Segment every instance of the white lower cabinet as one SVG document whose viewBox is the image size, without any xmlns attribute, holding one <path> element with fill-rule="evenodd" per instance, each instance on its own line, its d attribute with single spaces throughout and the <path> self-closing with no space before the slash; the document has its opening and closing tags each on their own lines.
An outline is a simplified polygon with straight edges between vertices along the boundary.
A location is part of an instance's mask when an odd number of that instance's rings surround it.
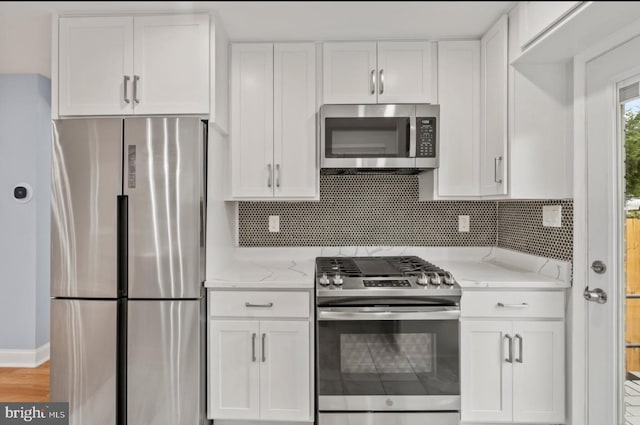
<svg viewBox="0 0 640 425">
<path fill-rule="evenodd" d="M 561 424 L 565 422 L 565 353 L 564 320 L 559 317 L 555 300 L 547 309 L 547 317 L 538 317 L 545 306 L 539 305 L 545 298 L 557 298 L 563 304 L 563 292 L 547 293 L 532 292 L 496 293 L 492 300 L 491 294 L 477 292 L 462 303 L 461 338 L 461 422 L 466 423 L 500 423 Z M 490 302 L 495 311 L 476 304 Z M 511 301 L 516 297 L 518 302 L 506 302 L 505 297 Z M 535 317 L 526 319 L 528 314 Z"/>
<path fill-rule="evenodd" d="M 255 303 L 258 292 L 235 292 L 212 292 L 209 297 L 210 315 L 215 317 L 209 319 L 208 339 L 209 343 L 209 376 L 208 380 L 209 418 L 216 420 L 246 420 L 312 422 L 311 403 L 311 347 L 309 318 L 293 320 L 261 320 L 253 318 L 254 311 L 262 311 L 267 319 L 271 309 L 276 308 L 294 292 L 264 292 L 269 302 Z M 216 303 L 211 302 L 218 294 L 223 298 L 246 293 L 246 304 L 228 309 L 215 311 Z M 307 297 L 303 300 L 308 303 L 308 294 L 296 293 Z M 283 310 L 279 310 L 282 315 L 287 313 Z"/>
</svg>

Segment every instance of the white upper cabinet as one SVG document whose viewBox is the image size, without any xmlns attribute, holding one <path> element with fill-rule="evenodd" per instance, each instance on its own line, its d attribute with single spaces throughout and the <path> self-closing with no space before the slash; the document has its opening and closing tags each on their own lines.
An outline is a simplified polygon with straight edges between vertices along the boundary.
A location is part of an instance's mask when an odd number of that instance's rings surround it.
<svg viewBox="0 0 640 425">
<path fill-rule="evenodd" d="M 409 42 L 379 42 L 377 46 L 378 88 L 378 103 L 434 103 L 434 81 L 432 69 L 432 43 L 427 41 L 413 41 Z"/>
<path fill-rule="evenodd" d="M 376 78 L 377 80 L 376 47 L 376 42 L 346 42 L 344 43 L 324 43 L 323 71 L 323 89 L 324 93 L 323 104 L 372 104 L 377 102 Z"/>
<path fill-rule="evenodd" d="M 441 197 L 454 196 L 479 196 L 479 149 L 480 127 L 480 41 L 448 41 L 438 43 L 438 86 L 440 109 L 440 165 L 437 171 L 437 195 Z"/>
<path fill-rule="evenodd" d="M 232 192 L 234 197 L 273 197 L 273 44 L 232 44 L 231 87 L 231 122 Z"/>
<path fill-rule="evenodd" d="M 231 88 L 231 199 L 242 199 L 269 200 L 274 198 L 289 199 L 311 199 L 317 196 L 318 180 L 316 137 L 316 52 L 314 43 L 287 43 L 277 44 L 265 43 L 245 44 L 232 45 Z"/>
<path fill-rule="evenodd" d="M 132 113 L 131 96 L 133 69 L 133 17 L 84 17 L 82 18 L 59 18 L 59 115 L 124 115 Z"/>
<path fill-rule="evenodd" d="M 209 15 L 179 15 L 171 16 L 134 17 L 134 79 L 138 78 L 136 98 L 139 103 L 134 104 L 135 114 L 160 114 L 164 113 L 181 114 L 199 113 L 206 114 L 209 110 Z"/>
<path fill-rule="evenodd" d="M 520 3 L 520 33 L 519 35 L 521 47 L 525 47 L 534 41 L 540 35 L 559 21 L 570 12 L 584 2 L 576 1 L 524 1 Z"/>
<path fill-rule="evenodd" d="M 480 142 L 481 168 L 480 173 L 481 185 L 480 190 L 482 195 L 506 195 L 508 190 L 507 179 L 508 162 L 507 147 L 508 140 L 507 127 L 507 110 L 508 100 L 507 96 L 508 76 L 508 18 L 505 14 L 481 39 L 481 133 Z"/>
<path fill-rule="evenodd" d="M 209 15 L 177 15 L 173 16 L 132 17 L 68 17 L 59 20 L 58 72 L 58 98 L 59 116 L 154 114 L 207 114 L 209 110 Z"/>
<path fill-rule="evenodd" d="M 275 197 L 292 198 L 302 197 L 313 198 L 317 192 L 317 179 L 316 116 L 316 49 L 314 44 L 308 43 L 274 44 L 274 174 L 275 178 L 274 193 Z"/>
<path fill-rule="evenodd" d="M 416 103 L 436 103 L 434 86 L 435 76 L 433 71 L 432 48 L 433 43 L 428 41 L 412 41 L 410 42 L 333 42 L 324 43 L 323 103 L 328 104 Z"/>
</svg>

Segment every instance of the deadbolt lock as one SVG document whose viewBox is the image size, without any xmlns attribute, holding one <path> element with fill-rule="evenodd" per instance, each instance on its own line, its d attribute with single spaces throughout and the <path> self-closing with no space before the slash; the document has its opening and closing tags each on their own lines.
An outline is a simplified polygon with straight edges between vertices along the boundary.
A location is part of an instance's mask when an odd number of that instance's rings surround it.
<svg viewBox="0 0 640 425">
<path fill-rule="evenodd" d="M 606 271 L 606 266 L 602 261 L 598 260 L 597 260 L 592 263 L 591 268 L 595 273 L 600 274 L 604 274 Z"/>
</svg>

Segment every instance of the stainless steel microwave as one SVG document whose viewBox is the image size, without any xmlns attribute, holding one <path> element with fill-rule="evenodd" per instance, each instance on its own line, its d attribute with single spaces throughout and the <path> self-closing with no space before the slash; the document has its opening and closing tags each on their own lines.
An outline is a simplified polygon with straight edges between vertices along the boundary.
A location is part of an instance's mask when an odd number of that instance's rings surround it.
<svg viewBox="0 0 640 425">
<path fill-rule="evenodd" d="M 321 168 L 407 168 L 424 169 L 437 168 L 439 164 L 439 105 L 421 104 L 376 104 L 374 105 L 323 105 L 320 110 L 321 124 Z"/>
</svg>

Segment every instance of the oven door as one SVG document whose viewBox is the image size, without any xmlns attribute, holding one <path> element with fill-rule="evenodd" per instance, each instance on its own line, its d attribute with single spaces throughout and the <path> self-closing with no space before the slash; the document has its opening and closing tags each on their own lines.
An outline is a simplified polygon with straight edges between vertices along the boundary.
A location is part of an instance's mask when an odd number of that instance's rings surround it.
<svg viewBox="0 0 640 425">
<path fill-rule="evenodd" d="M 321 167 L 326 168 L 416 168 L 416 128 L 415 105 L 323 105 L 321 113 L 321 146 L 322 156 Z"/>
<path fill-rule="evenodd" d="M 317 376 L 318 408 L 320 412 L 343 411 L 459 411 L 460 405 L 459 329 L 459 309 L 455 307 L 351 307 L 347 308 L 318 308 L 317 350 Z"/>
</svg>

